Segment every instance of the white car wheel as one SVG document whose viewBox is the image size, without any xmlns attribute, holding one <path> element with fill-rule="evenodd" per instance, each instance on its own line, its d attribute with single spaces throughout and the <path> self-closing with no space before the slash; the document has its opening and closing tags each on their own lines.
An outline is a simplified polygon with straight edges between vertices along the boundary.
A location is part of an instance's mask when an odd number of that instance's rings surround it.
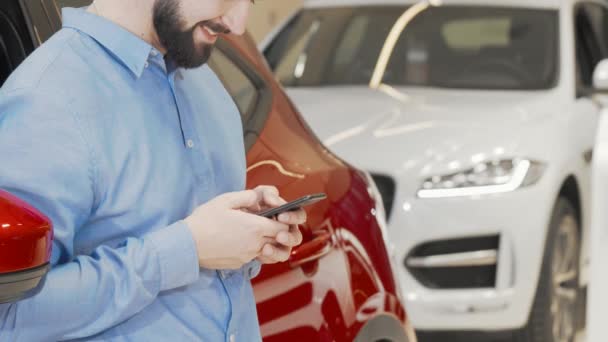
<svg viewBox="0 0 608 342">
<path fill-rule="evenodd" d="M 522 342 L 573 342 L 576 336 L 577 318 L 577 309 L 579 298 L 578 278 L 579 274 L 580 237 L 576 211 L 570 201 L 560 197 L 555 206 L 547 238 L 543 262 L 536 295 L 528 324 L 525 328 L 520 331 L 516 340 Z"/>
</svg>

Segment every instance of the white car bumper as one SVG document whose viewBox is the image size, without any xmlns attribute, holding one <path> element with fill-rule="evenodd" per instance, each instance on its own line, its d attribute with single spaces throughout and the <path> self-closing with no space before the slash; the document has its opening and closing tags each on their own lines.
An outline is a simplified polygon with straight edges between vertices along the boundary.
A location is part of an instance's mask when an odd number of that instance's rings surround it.
<svg viewBox="0 0 608 342">
<path fill-rule="evenodd" d="M 389 234 L 395 247 L 395 255 L 398 262 L 398 275 L 408 312 L 416 329 L 425 330 L 506 330 L 522 327 L 527 321 L 535 293 L 542 260 L 547 229 L 556 195 L 548 184 L 539 183 L 531 187 L 504 194 L 485 196 L 480 198 L 422 199 L 400 196 L 404 192 L 398 189 L 389 226 Z M 489 236 L 499 236 L 499 242 L 496 255 L 495 283 L 488 287 L 460 289 L 430 288 L 405 266 L 407 258 L 417 246 L 434 241 Z M 442 263 L 441 258 L 432 260 Z"/>
</svg>

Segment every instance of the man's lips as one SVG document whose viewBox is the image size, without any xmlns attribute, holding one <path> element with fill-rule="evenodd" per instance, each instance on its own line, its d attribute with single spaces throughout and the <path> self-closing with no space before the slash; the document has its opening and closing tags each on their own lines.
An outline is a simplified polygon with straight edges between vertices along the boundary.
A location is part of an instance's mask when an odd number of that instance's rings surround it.
<svg viewBox="0 0 608 342">
<path fill-rule="evenodd" d="M 203 26 L 208 29 L 208 31 L 212 34 L 218 35 L 219 34 L 229 34 L 231 30 L 221 23 L 213 21 L 206 21 L 202 23 Z"/>
<path fill-rule="evenodd" d="M 216 42 L 218 38 L 221 34 L 229 34 L 230 30 L 225 26 L 219 22 L 209 21 L 203 21 L 198 24 L 196 28 L 199 32 L 198 34 L 202 39 L 205 43 L 212 44 Z"/>
<path fill-rule="evenodd" d="M 207 31 L 208 34 L 209 32 L 209 35 L 213 36 L 217 36 L 219 33 L 215 31 L 211 28 L 205 25 L 203 25 L 203 29 Z"/>
<path fill-rule="evenodd" d="M 199 29 L 200 29 L 202 35 L 207 42 L 213 43 L 217 40 L 218 36 L 218 33 L 205 25 L 199 25 Z"/>
</svg>

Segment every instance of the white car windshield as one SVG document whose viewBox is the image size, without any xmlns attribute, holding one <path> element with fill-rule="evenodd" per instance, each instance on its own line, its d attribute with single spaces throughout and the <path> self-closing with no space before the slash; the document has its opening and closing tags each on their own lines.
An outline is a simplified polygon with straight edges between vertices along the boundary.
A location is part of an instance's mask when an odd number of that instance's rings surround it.
<svg viewBox="0 0 608 342">
<path fill-rule="evenodd" d="M 265 54 L 278 79 L 287 87 L 297 87 L 384 84 L 396 86 L 419 86 L 476 89 L 545 89 L 553 87 L 557 81 L 558 59 L 558 10 L 471 6 L 417 6 L 412 7 L 396 6 L 367 6 L 302 9 L 266 48 Z"/>
</svg>

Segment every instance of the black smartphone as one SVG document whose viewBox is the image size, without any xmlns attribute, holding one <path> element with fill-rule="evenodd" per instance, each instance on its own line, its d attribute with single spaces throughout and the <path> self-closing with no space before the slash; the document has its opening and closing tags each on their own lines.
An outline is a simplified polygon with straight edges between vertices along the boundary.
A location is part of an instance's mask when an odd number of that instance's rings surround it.
<svg viewBox="0 0 608 342">
<path fill-rule="evenodd" d="M 284 212 L 292 211 L 296 211 L 305 206 L 318 202 L 327 198 L 326 194 L 322 193 L 317 194 L 313 194 L 302 197 L 298 199 L 285 204 L 281 206 L 258 213 L 258 215 L 268 218 L 273 218 L 278 215 Z"/>
</svg>

